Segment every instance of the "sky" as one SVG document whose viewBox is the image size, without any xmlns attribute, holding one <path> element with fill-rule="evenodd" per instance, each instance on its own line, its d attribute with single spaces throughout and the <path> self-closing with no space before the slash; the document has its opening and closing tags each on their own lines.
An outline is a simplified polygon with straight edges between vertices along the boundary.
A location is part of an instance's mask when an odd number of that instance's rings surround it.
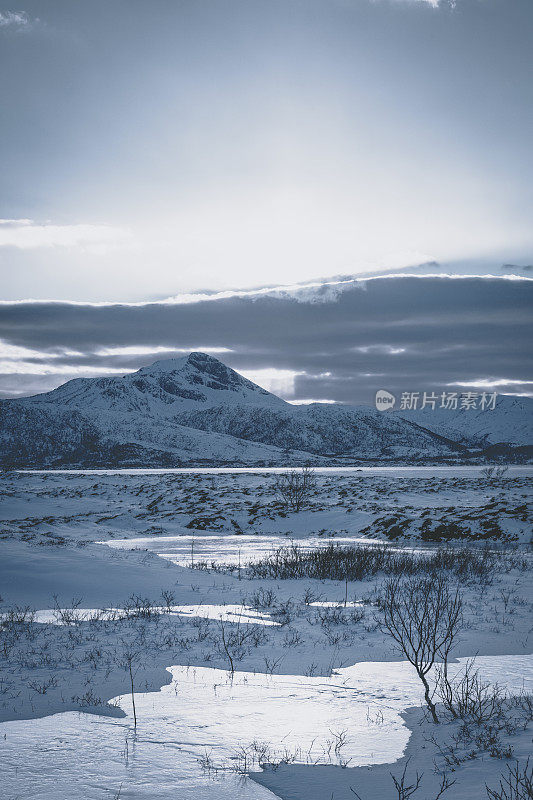
<svg viewBox="0 0 533 800">
<path fill-rule="evenodd" d="M 72 377 L 115 374 L 194 349 L 206 350 L 289 399 L 368 402 L 375 388 L 419 387 L 477 382 L 510 393 L 531 394 L 533 372 L 525 338 L 530 334 L 533 269 L 533 55 L 533 3 L 529 0 L 113 0 L 39 0 L 14 11 L 0 2 L 0 266 L 0 397 L 12 397 L 47 390 Z"/>
</svg>

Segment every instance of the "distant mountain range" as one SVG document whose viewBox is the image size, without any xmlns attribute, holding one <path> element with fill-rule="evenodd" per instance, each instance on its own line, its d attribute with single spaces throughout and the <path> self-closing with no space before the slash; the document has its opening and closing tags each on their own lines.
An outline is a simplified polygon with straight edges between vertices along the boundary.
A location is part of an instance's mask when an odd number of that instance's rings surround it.
<svg viewBox="0 0 533 800">
<path fill-rule="evenodd" d="M 74 379 L 50 392 L 36 396 L 0 402 L 0 464 L 4 467 L 63 467 L 263 465 L 405 462 L 457 461 L 495 454 L 514 460 L 526 458 L 533 440 L 532 423 L 533 399 L 500 397 L 493 412 L 450 411 L 380 412 L 369 407 L 317 404 L 294 406 L 248 380 L 210 355 L 194 352 L 185 358 L 160 361 L 123 377 Z"/>
<path fill-rule="evenodd" d="M 432 409 L 428 407 L 414 411 L 403 411 L 397 412 L 404 418 L 452 439 L 469 447 L 476 446 L 482 447 L 493 446 L 504 443 L 518 447 L 533 444 L 533 400 L 527 397 L 499 395 L 497 399 L 494 409 L 473 409 L 467 410 L 461 409 L 451 410 L 439 408 Z"/>
</svg>

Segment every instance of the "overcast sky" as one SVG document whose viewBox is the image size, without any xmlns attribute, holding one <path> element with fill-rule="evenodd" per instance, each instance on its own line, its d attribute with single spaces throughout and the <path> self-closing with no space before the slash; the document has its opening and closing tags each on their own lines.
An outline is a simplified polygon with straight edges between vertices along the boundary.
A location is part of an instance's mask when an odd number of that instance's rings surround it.
<svg viewBox="0 0 533 800">
<path fill-rule="evenodd" d="M 318 400 L 372 404 L 376 390 L 405 391 L 484 390 L 515 394 L 533 394 L 531 343 L 533 339 L 532 317 L 533 281 L 527 279 L 455 277 L 382 277 L 297 290 L 227 296 L 204 300 L 137 304 L 8 303 L 0 309 L 0 378 L 5 396 L 25 395 L 49 389 L 74 376 L 119 375 L 159 359 L 178 358 L 191 350 L 205 350 L 265 387 L 290 400 Z"/>
<path fill-rule="evenodd" d="M 532 198 L 533 84 L 533 2 L 529 0 L 149 0 L 36 0 L 15 11 L 0 2 L 0 147 L 0 266 L 3 304 L 0 308 L 0 395 L 11 396 L 52 387 L 74 375 L 107 374 L 151 362 L 158 354 L 209 347 L 233 366 L 248 370 L 288 397 L 366 402 L 377 374 L 393 385 L 399 373 L 415 381 L 506 380 L 505 390 L 528 391 L 531 372 L 523 339 L 532 280 L 511 280 L 508 275 L 532 276 L 533 252 Z M 388 278 L 326 293 L 320 304 L 291 296 L 234 296 L 190 304 L 191 294 L 289 284 L 403 268 L 409 273 L 507 275 L 498 279 Z M 356 305 L 362 299 L 372 282 L 372 305 Z M 377 324 L 383 301 L 390 315 Z M 57 301 L 79 301 L 82 305 L 58 305 Z M 448 336 L 454 348 L 442 350 Z"/>
</svg>

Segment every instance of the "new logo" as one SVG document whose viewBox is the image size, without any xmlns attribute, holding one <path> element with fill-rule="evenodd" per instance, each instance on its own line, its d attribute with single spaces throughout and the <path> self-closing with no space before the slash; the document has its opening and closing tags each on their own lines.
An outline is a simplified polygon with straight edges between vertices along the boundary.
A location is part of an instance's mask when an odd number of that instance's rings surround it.
<svg viewBox="0 0 533 800">
<path fill-rule="evenodd" d="M 375 404 L 377 409 L 381 411 L 388 411 L 393 409 L 396 399 L 394 395 L 389 392 L 385 390 L 381 389 L 376 393 L 375 400 Z"/>
</svg>

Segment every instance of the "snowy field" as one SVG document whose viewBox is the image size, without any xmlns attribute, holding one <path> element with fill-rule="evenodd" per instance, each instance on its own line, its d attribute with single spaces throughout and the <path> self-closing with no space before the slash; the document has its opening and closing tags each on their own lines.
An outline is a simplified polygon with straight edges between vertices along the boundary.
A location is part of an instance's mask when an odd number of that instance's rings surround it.
<svg viewBox="0 0 533 800">
<path fill-rule="evenodd" d="M 533 642 L 531 562 L 531 467 L 512 467 L 501 479 L 489 479 L 477 468 L 317 469 L 317 487 L 303 511 L 285 509 L 273 487 L 274 471 L 180 470 L 2 473 L 0 487 L 1 563 L 0 779 L 5 798 L 87 799 L 138 798 L 198 800 L 338 800 L 399 797 L 390 773 L 400 780 L 406 764 L 406 784 L 423 772 L 414 800 L 434 800 L 445 780 L 444 798 L 483 798 L 515 764 L 524 765 L 532 743 Z M 383 587 L 393 568 L 402 580 L 411 574 L 423 581 L 442 554 L 447 584 L 463 598 L 463 622 L 451 654 L 450 677 L 459 681 L 473 656 L 487 695 L 499 684 L 492 719 L 455 719 L 438 704 L 440 725 L 432 723 L 425 709 L 422 683 L 381 625 Z M 352 546 L 385 554 L 380 568 L 324 576 L 290 572 L 290 551 L 302 562 L 318 550 L 335 555 Z"/>
</svg>

